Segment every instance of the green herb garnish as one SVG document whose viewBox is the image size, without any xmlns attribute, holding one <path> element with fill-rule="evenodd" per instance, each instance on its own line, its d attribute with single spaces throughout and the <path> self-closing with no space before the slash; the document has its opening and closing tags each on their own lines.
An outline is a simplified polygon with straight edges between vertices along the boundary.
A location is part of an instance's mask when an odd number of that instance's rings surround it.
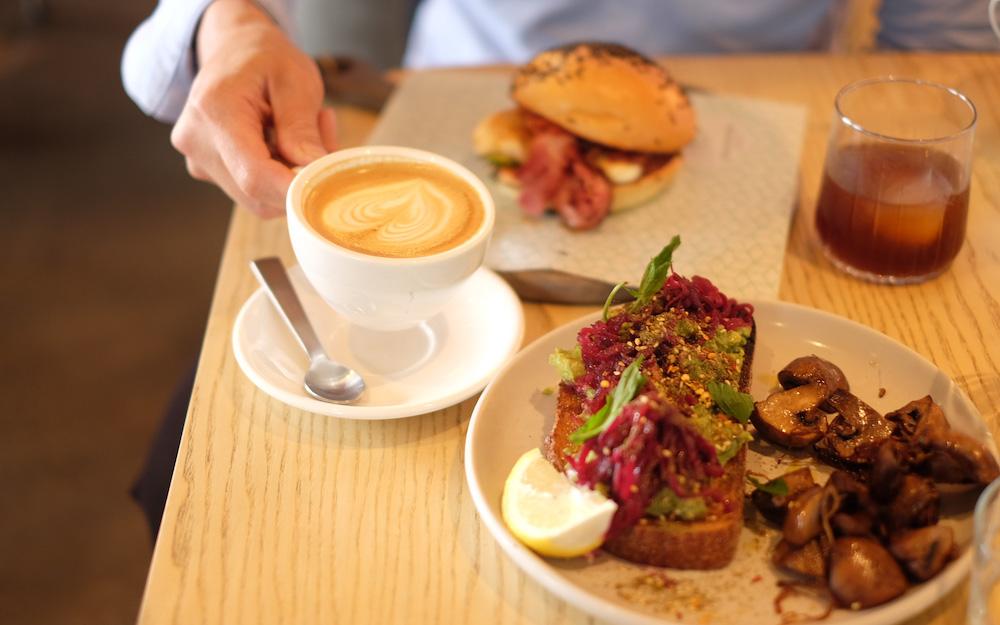
<svg viewBox="0 0 1000 625">
<path fill-rule="evenodd" d="M 642 356 L 640 355 L 621 373 L 618 385 L 610 391 L 606 398 L 604 406 L 595 413 L 579 428 L 570 435 L 570 442 L 581 443 L 594 437 L 606 430 L 621 411 L 625 404 L 632 400 L 638 391 L 645 384 L 646 379 L 641 372 Z"/>
<path fill-rule="evenodd" d="M 626 287 L 626 282 L 621 282 L 616 285 L 613 288 L 610 292 L 604 304 L 602 315 L 602 320 L 607 321 L 609 317 L 609 312 L 615 297 L 619 290 Z"/>
<path fill-rule="evenodd" d="M 667 246 L 662 249 L 657 255 L 650 260 L 644 272 L 638 289 L 635 294 L 636 298 L 632 305 L 633 310 L 640 308 L 649 302 L 662 288 L 667 278 L 672 262 L 672 254 L 680 244 L 680 237 L 676 234 Z"/>
<path fill-rule="evenodd" d="M 787 496 L 789 492 L 788 486 L 784 479 L 779 477 L 766 482 L 762 482 L 751 475 L 747 473 L 746 478 L 755 488 L 773 496 L 782 497 Z"/>
<path fill-rule="evenodd" d="M 725 382 L 709 381 L 706 386 L 713 400 L 723 412 L 741 423 L 746 424 L 754 408 L 753 398 L 748 394 L 737 391 Z"/>
</svg>

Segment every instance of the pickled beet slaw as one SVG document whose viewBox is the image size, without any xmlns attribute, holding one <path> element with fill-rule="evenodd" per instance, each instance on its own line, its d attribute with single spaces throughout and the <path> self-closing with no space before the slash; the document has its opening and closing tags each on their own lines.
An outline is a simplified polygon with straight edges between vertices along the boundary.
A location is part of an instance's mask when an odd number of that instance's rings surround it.
<svg viewBox="0 0 1000 625">
<path fill-rule="evenodd" d="M 680 497 L 703 497 L 710 510 L 724 511 L 730 504 L 719 491 L 710 487 L 710 480 L 724 474 L 716 448 L 689 423 L 690 408 L 698 401 L 692 392 L 664 398 L 648 381 L 634 399 L 627 403 L 600 434 L 586 441 L 566 460 L 582 485 L 603 490 L 619 505 L 607 535 L 609 539 L 633 526 L 642 518 L 654 496 L 666 486 Z M 673 272 L 651 301 L 637 310 L 626 307 L 605 321 L 599 321 L 581 330 L 578 335 L 585 372 L 568 385 L 582 398 L 585 412 L 592 414 L 601 409 L 625 368 L 643 352 L 642 369 L 648 379 L 666 376 L 665 356 L 672 346 L 685 340 L 668 327 L 650 355 L 649 346 L 638 346 L 630 329 L 642 326 L 646 320 L 672 310 L 686 312 L 707 334 L 714 334 L 718 328 L 737 330 L 752 325 L 753 307 L 724 296 L 709 280 L 699 276 L 688 279 Z"/>
</svg>

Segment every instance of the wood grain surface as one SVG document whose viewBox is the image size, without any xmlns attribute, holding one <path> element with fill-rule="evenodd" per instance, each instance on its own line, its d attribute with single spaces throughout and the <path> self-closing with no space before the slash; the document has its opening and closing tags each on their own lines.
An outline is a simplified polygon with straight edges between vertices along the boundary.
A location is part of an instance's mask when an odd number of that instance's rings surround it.
<svg viewBox="0 0 1000 625">
<path fill-rule="evenodd" d="M 462 460 L 464 437 L 475 399 L 425 416 L 388 422 L 359 422 L 327 418 L 289 408 L 258 391 L 240 372 L 230 348 L 230 333 L 238 309 L 257 286 L 246 265 L 254 257 L 276 253 L 293 263 L 283 220 L 262 222 L 237 208 L 229 232 L 183 440 L 139 618 L 142 624 L 257 623 L 576 623 L 591 620 L 519 572 L 481 525 L 467 491 Z M 1000 129 L 1000 55 L 879 54 L 859 57 L 807 55 L 668 59 L 668 65 L 680 81 L 724 93 L 742 94 L 804 104 L 810 111 L 802 159 L 800 201 L 788 243 L 779 297 L 852 318 L 903 342 L 934 362 L 966 390 L 997 436 L 1000 432 Z M 810 229 L 834 98 L 839 86 L 860 78 L 891 74 L 938 80 L 966 92 L 979 108 L 968 237 L 952 269 L 936 280 L 919 286 L 893 287 L 865 284 L 837 272 L 824 258 Z M 578 307 L 525 305 L 527 342 L 591 309 Z M 912 623 L 964 623 L 965 584 Z M 361 142 L 375 119 L 370 115 L 348 110 L 340 117 L 344 144 Z"/>
</svg>

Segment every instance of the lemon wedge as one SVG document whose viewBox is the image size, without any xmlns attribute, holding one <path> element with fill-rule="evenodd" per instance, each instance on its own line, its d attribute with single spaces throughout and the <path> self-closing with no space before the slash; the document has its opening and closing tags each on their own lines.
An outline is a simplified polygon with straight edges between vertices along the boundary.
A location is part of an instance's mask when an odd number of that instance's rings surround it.
<svg viewBox="0 0 1000 625">
<path fill-rule="evenodd" d="M 600 546 L 617 509 L 617 504 L 598 492 L 576 485 L 546 460 L 537 448 L 524 453 L 514 465 L 505 483 L 501 505 L 502 516 L 510 531 L 523 543 L 541 555 L 566 558 L 584 555 Z"/>
</svg>

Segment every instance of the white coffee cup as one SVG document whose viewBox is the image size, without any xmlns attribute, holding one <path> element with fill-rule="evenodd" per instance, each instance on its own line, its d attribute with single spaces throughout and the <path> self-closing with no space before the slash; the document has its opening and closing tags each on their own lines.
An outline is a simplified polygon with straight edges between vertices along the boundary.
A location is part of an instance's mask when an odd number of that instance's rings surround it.
<svg viewBox="0 0 1000 625">
<path fill-rule="evenodd" d="M 478 177 L 460 164 L 434 153 L 409 148 L 388 146 L 367 146 L 333 152 L 303 167 L 293 179 L 286 198 L 287 218 L 291 244 L 302 271 L 319 295 L 339 313 L 352 323 L 365 328 L 386 331 L 404 330 L 429 319 L 443 310 L 459 286 L 481 266 L 494 227 L 495 209 L 491 195 Z M 435 165 L 458 177 L 473 189 L 483 209 L 483 221 L 471 236 L 454 247 L 435 254 L 405 258 L 386 257 L 358 252 L 336 244 L 322 235 L 310 224 L 305 215 L 305 200 L 316 185 L 335 172 L 381 162 L 399 161 Z"/>
</svg>

